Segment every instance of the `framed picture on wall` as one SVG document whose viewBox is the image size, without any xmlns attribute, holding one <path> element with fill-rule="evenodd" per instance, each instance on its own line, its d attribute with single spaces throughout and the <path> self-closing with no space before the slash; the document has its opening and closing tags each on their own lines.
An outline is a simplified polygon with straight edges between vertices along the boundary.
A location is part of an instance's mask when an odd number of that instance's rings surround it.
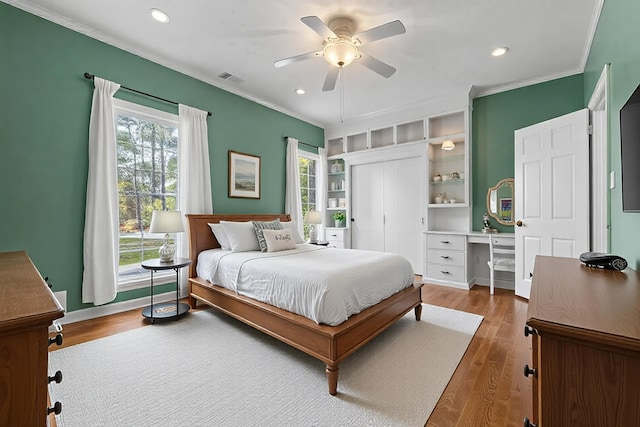
<svg viewBox="0 0 640 427">
<path fill-rule="evenodd" d="M 228 157 L 229 185 L 229 197 L 244 198 L 251 198 L 260 199 L 260 187 L 261 157 L 228 150 Z"/>
</svg>

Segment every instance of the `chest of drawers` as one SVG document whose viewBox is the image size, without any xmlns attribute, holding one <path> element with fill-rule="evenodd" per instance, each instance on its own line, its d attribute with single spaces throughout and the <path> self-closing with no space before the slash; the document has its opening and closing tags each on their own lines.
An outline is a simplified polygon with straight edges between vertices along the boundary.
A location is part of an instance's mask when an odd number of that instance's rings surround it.
<svg viewBox="0 0 640 427">
<path fill-rule="evenodd" d="M 49 327 L 54 320 L 64 316 L 63 310 L 25 252 L 0 252 L 0 426 L 46 426 L 48 414 L 60 409 L 59 402 L 55 409 L 48 410 L 48 386 L 49 382 L 48 367 Z"/>
<path fill-rule="evenodd" d="M 460 234 L 452 234 L 428 232 L 426 235 L 426 276 L 424 280 L 428 282 L 469 289 L 468 279 L 469 252 L 467 248 L 467 236 Z"/>
<path fill-rule="evenodd" d="M 534 268 L 525 335 L 532 335 L 532 358 L 527 363 L 523 372 L 533 380 L 533 414 L 525 414 L 525 426 L 549 427 L 562 426 L 612 426 L 621 427 L 637 425 L 640 415 L 640 275 L 631 269 L 620 271 L 595 269 L 584 266 L 577 259 L 537 256 Z"/>
</svg>

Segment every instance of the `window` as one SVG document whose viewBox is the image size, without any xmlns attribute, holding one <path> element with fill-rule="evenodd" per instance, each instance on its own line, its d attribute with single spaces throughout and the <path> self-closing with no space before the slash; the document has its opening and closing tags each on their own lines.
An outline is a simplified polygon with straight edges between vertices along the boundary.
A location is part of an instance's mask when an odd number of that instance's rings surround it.
<svg viewBox="0 0 640 427">
<path fill-rule="evenodd" d="M 116 126 L 118 178 L 119 230 L 119 290 L 131 289 L 147 285 L 150 277 L 149 272 L 141 268 L 141 261 L 158 257 L 158 248 L 162 245 L 163 236 L 148 233 L 153 210 L 177 210 L 178 173 L 177 169 L 178 129 L 178 116 L 115 99 L 116 109 Z M 154 273 L 154 283 L 165 283 L 176 279 L 170 271 Z"/>
<path fill-rule="evenodd" d="M 300 184 L 303 218 L 307 211 L 316 210 L 317 180 L 317 168 L 318 156 L 311 153 L 301 152 L 298 158 L 299 164 Z M 311 226 L 308 223 L 303 225 L 305 239 L 309 239 L 309 231 Z"/>
</svg>

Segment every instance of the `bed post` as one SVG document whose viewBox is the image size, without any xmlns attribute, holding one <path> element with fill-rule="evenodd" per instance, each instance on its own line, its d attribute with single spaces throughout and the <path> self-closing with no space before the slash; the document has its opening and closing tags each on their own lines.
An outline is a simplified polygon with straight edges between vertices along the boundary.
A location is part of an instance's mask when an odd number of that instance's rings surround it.
<svg viewBox="0 0 640 427">
<path fill-rule="evenodd" d="M 420 321 L 421 319 L 422 308 L 422 304 L 418 304 L 414 309 L 415 317 L 416 321 Z"/>
<path fill-rule="evenodd" d="M 328 383 L 329 393 L 330 395 L 334 396 L 337 394 L 338 372 L 338 365 L 333 366 L 326 363 L 326 371 Z"/>
</svg>

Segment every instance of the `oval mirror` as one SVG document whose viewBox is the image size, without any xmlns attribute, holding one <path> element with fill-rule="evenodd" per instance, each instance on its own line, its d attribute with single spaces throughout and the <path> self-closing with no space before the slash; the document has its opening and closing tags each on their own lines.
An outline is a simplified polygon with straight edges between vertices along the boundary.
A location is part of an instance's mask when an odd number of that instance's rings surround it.
<svg viewBox="0 0 640 427">
<path fill-rule="evenodd" d="M 514 225 L 514 212 L 513 208 L 514 192 L 514 178 L 507 178 L 500 181 L 493 187 L 489 188 L 486 199 L 487 207 L 487 211 L 490 216 L 497 220 L 497 222 L 503 225 L 512 226 Z"/>
</svg>

